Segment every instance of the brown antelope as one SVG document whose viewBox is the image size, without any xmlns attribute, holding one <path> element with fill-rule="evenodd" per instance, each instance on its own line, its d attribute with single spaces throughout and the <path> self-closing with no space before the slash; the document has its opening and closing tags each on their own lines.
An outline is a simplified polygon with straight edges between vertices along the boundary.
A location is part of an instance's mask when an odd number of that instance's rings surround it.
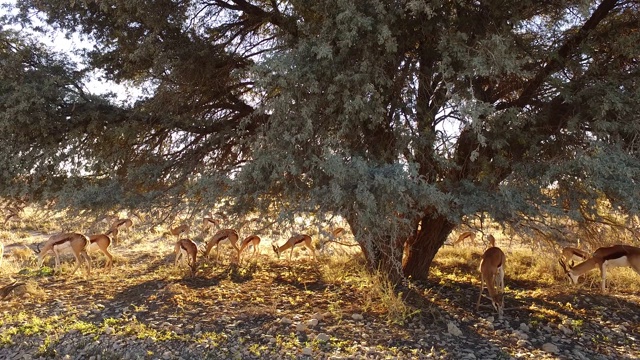
<svg viewBox="0 0 640 360">
<path fill-rule="evenodd" d="M 55 269 L 58 269 L 60 266 L 59 253 L 72 253 L 76 260 L 76 266 L 71 273 L 72 276 L 81 264 L 81 258 L 84 258 L 87 264 L 87 274 L 90 274 L 91 268 L 91 264 L 86 251 L 90 241 L 85 235 L 77 233 L 65 233 L 51 236 L 40 251 L 39 244 L 38 244 L 37 249 L 39 261 L 37 266 L 41 267 L 45 257 L 50 251 L 54 253 L 55 257 Z"/>
<path fill-rule="evenodd" d="M 291 248 L 290 256 L 289 257 L 289 261 L 291 261 L 292 256 L 294 248 L 300 246 L 304 246 L 311 251 L 311 255 L 312 254 L 315 262 L 316 256 L 314 247 L 312 245 L 312 240 L 310 236 L 303 234 L 298 234 L 289 238 L 286 243 L 281 246 L 277 247 L 278 246 L 272 244 L 273 249 L 276 253 L 279 259 L 281 253 Z"/>
<path fill-rule="evenodd" d="M 570 268 L 561 258 L 559 261 L 567 276 L 573 284 L 577 284 L 579 277 L 592 269 L 599 268 L 601 275 L 601 291 L 606 292 L 606 269 L 608 266 L 613 267 L 631 267 L 636 273 L 640 274 L 640 248 L 627 245 L 615 245 L 607 247 L 601 247 L 596 250 L 590 258 Z"/>
<path fill-rule="evenodd" d="M 475 233 L 471 231 L 467 231 L 460 234 L 458 238 L 453 244 L 454 246 L 458 244 L 462 244 L 465 240 L 469 239 L 469 240 L 472 245 L 475 244 L 475 239 L 476 235 Z"/>
<path fill-rule="evenodd" d="M 186 262 L 189 267 L 191 272 L 191 276 L 194 276 L 197 270 L 197 255 L 198 247 L 192 240 L 188 239 L 181 239 L 176 242 L 174 250 L 175 254 L 175 259 L 174 266 L 178 266 L 178 262 L 182 259 L 183 262 Z"/>
<path fill-rule="evenodd" d="M 252 256 L 256 256 L 255 255 L 258 251 L 258 247 L 260 243 L 261 240 L 259 236 L 255 235 L 251 235 L 247 237 L 242 241 L 239 251 L 239 257 L 245 249 L 252 245 L 253 249 L 253 253 Z"/>
<path fill-rule="evenodd" d="M 483 253 L 479 268 L 481 275 L 481 281 L 480 292 L 476 307 L 478 311 L 485 284 L 489 293 L 493 307 L 497 310 L 499 319 L 502 319 L 504 306 L 504 275 L 505 255 L 501 249 L 497 247 L 490 247 Z"/>
<path fill-rule="evenodd" d="M 489 234 L 487 237 L 487 239 L 489 243 L 489 247 L 495 247 L 496 245 L 496 240 L 492 234 Z"/>
<path fill-rule="evenodd" d="M 217 227 L 219 225 L 219 221 L 211 217 L 204 217 L 203 220 L 202 231 L 208 233 L 211 228 L 215 226 Z"/>
<path fill-rule="evenodd" d="M 133 221 L 132 220 L 128 218 L 123 218 L 125 219 L 116 219 L 111 225 L 109 229 L 105 234 L 106 235 L 113 235 L 114 242 L 118 242 L 118 235 L 121 229 L 126 230 L 130 229 L 133 225 Z"/>
<path fill-rule="evenodd" d="M 104 234 L 97 234 L 89 236 L 90 246 L 89 244 L 88 251 L 90 252 L 101 251 L 106 257 L 104 270 L 110 271 L 112 267 L 112 263 L 113 259 L 112 255 L 109 253 L 108 249 L 111 244 L 112 240 L 108 235 Z"/>
<path fill-rule="evenodd" d="M 205 251 L 204 256 L 208 258 L 211 250 L 215 245 L 216 249 L 216 263 L 219 259 L 219 244 L 231 244 L 234 249 L 235 249 L 239 259 L 240 250 L 237 244 L 239 236 L 236 230 L 232 229 L 223 229 L 214 234 L 210 241 L 207 243 Z"/>
<path fill-rule="evenodd" d="M 189 233 L 190 229 L 190 225 L 184 224 L 171 229 L 170 230 L 169 232 L 165 232 L 164 235 L 168 235 L 169 234 L 175 236 L 176 236 L 179 240 L 181 235 L 185 234 L 185 235 Z"/>
<path fill-rule="evenodd" d="M 585 251 L 576 248 L 570 247 L 564 247 L 562 250 L 562 260 L 571 267 L 573 267 L 575 263 L 574 261 L 578 261 L 581 262 L 586 260 L 589 258 L 589 254 Z"/>
</svg>

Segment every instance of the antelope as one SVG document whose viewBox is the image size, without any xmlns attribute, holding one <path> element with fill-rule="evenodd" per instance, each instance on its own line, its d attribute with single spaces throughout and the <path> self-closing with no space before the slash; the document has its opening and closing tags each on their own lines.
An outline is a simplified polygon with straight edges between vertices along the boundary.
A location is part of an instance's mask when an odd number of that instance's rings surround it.
<svg viewBox="0 0 640 360">
<path fill-rule="evenodd" d="M 504 306 L 504 273 L 505 255 L 501 249 L 497 247 L 490 247 L 484 252 L 480 263 L 479 270 L 481 274 L 481 281 L 480 292 L 476 307 L 476 311 L 478 311 L 485 284 L 489 293 L 494 309 L 498 312 L 499 319 L 502 319 Z"/>
<path fill-rule="evenodd" d="M 203 220 L 202 231 L 208 233 L 209 229 L 213 227 L 213 226 L 217 226 L 219 225 L 219 221 L 211 217 L 204 217 Z"/>
<path fill-rule="evenodd" d="M 125 219 L 118 219 L 114 221 L 105 235 L 108 235 L 113 234 L 113 238 L 117 243 L 118 234 L 121 228 L 122 229 L 129 229 L 133 226 L 133 222 L 132 220 L 128 218 L 123 218 Z"/>
<path fill-rule="evenodd" d="M 235 250 L 238 254 L 238 260 L 239 258 L 240 250 L 237 244 L 239 236 L 236 230 L 232 229 L 223 229 L 214 234 L 210 241 L 207 243 L 205 251 L 204 256 L 208 258 L 211 250 L 215 245 L 216 249 L 216 263 L 219 259 L 219 244 L 225 244 L 230 243 Z"/>
<path fill-rule="evenodd" d="M 601 277 L 601 291 L 606 292 L 606 270 L 607 266 L 614 267 L 631 267 L 636 273 L 640 274 L 640 248 L 627 245 L 615 245 L 607 247 L 601 247 L 596 250 L 590 258 L 572 267 L 568 267 L 566 263 L 560 258 L 559 262 L 572 284 L 577 284 L 579 277 L 589 271 L 597 267 L 600 269 Z"/>
<path fill-rule="evenodd" d="M 88 250 L 90 252 L 101 251 L 106 257 L 104 270 L 110 271 L 112 266 L 113 256 L 109 253 L 108 249 L 111 244 L 112 240 L 108 235 L 104 234 L 96 234 L 89 237 L 90 244 Z"/>
<path fill-rule="evenodd" d="M 187 234 L 190 230 L 190 226 L 186 224 L 183 224 L 172 229 L 168 232 L 165 232 L 164 235 L 170 234 L 177 237 L 179 239 L 182 234 Z"/>
<path fill-rule="evenodd" d="M 463 243 L 467 238 L 473 244 L 475 243 L 475 239 L 476 235 L 475 233 L 471 231 L 467 231 L 460 234 L 458 238 L 453 244 L 454 246 L 458 244 Z"/>
<path fill-rule="evenodd" d="M 575 266 L 574 265 L 574 260 L 582 262 L 589 258 L 589 254 L 585 251 L 576 248 L 570 247 L 564 247 L 562 250 L 562 260 L 571 267 Z"/>
<path fill-rule="evenodd" d="M 250 246 L 254 247 L 253 248 L 253 257 L 257 253 L 259 244 L 261 240 L 259 236 L 255 235 L 250 235 L 243 240 L 240 247 L 238 256 L 240 257 L 240 256 L 244 250 Z"/>
<path fill-rule="evenodd" d="M 489 247 L 495 247 L 496 241 L 496 240 L 492 234 L 489 234 L 487 237 L 487 239 L 489 243 Z"/>
<path fill-rule="evenodd" d="M 291 249 L 290 255 L 288 260 L 291 261 L 292 256 L 294 248 L 298 246 L 304 246 L 311 251 L 315 262 L 316 258 L 315 250 L 312 245 L 312 240 L 310 236 L 303 234 L 299 234 L 293 236 L 288 239 L 286 243 L 281 246 L 277 247 L 276 245 L 272 244 L 273 249 L 276 253 L 279 259 L 281 253 L 287 250 L 287 249 Z"/>
<path fill-rule="evenodd" d="M 80 266 L 80 258 L 83 257 L 87 264 L 87 273 L 89 276 L 91 269 L 91 264 L 86 251 L 90 241 L 85 235 L 77 233 L 65 233 L 51 236 L 45 244 L 40 252 L 39 243 L 37 247 L 38 257 L 38 266 L 41 267 L 45 257 L 50 251 L 54 253 L 55 257 L 55 269 L 60 267 L 59 253 L 72 253 L 76 260 L 76 266 L 71 273 L 72 276 Z"/>
<path fill-rule="evenodd" d="M 181 239 L 176 242 L 174 250 L 175 254 L 174 266 L 178 266 L 178 262 L 182 259 L 183 262 L 186 262 L 189 267 L 191 272 L 191 276 L 195 275 L 197 268 L 197 255 L 198 247 L 192 240 L 188 239 Z"/>
</svg>

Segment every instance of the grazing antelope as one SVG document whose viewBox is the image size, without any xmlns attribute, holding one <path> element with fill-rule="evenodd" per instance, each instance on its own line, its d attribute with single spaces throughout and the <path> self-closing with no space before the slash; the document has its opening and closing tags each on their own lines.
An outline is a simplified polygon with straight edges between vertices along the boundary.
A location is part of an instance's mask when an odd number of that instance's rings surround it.
<svg viewBox="0 0 640 360">
<path fill-rule="evenodd" d="M 615 245 L 607 247 L 601 247 L 596 250 L 590 258 L 580 263 L 573 267 L 568 267 L 566 263 L 561 259 L 558 261 L 573 284 L 577 284 L 579 277 L 589 271 L 597 267 L 600 269 L 601 277 L 601 288 L 602 292 L 606 292 L 606 270 L 607 266 L 614 267 L 631 267 L 636 273 L 640 274 L 640 248 L 627 245 Z"/>
<path fill-rule="evenodd" d="M 505 255 L 501 249 L 497 247 L 490 247 L 484 252 L 480 263 L 479 270 L 481 274 L 481 288 L 476 307 L 478 311 L 485 284 L 489 293 L 493 307 L 497 310 L 499 319 L 502 319 L 504 306 L 504 273 Z"/>
<path fill-rule="evenodd" d="M 190 230 L 190 226 L 186 224 L 184 224 L 170 230 L 169 232 L 166 232 L 162 235 L 167 235 L 169 234 L 175 236 L 179 239 L 182 234 L 188 234 Z"/>
<path fill-rule="evenodd" d="M 192 240 L 188 239 L 181 239 L 176 242 L 174 250 L 175 254 L 175 259 L 174 266 L 178 266 L 178 262 L 182 259 L 183 262 L 186 262 L 189 267 L 191 272 L 191 276 L 195 275 L 197 268 L 197 255 L 198 247 Z"/>
<path fill-rule="evenodd" d="M 71 273 L 72 276 L 80 266 L 81 258 L 84 258 L 87 264 L 87 274 L 90 274 L 91 268 L 91 264 L 86 251 L 90 241 L 85 235 L 77 233 L 65 233 L 51 236 L 45 244 L 42 250 L 37 245 L 38 259 L 39 257 L 38 266 L 41 267 L 45 257 L 50 251 L 54 253 L 55 257 L 55 269 L 60 267 L 59 253 L 72 253 L 76 260 L 76 266 Z"/>
<path fill-rule="evenodd" d="M 287 250 L 287 249 L 291 249 L 290 255 L 288 260 L 291 261 L 292 256 L 294 248 L 300 246 L 304 246 L 311 251 L 311 255 L 312 254 L 315 262 L 316 256 L 314 247 L 312 245 L 312 240 L 310 236 L 302 234 L 298 234 L 293 236 L 288 239 L 286 243 L 281 246 L 277 247 L 278 246 L 271 244 L 279 259 L 281 253 Z"/>
<path fill-rule="evenodd" d="M 111 225 L 109 230 L 107 231 L 105 235 L 113 235 L 114 243 L 117 242 L 120 229 L 125 230 L 126 230 L 130 229 L 133 225 L 133 221 L 128 218 L 124 218 L 126 219 L 118 219 L 114 221 Z"/>
<path fill-rule="evenodd" d="M 471 231 L 467 231 L 460 234 L 458 238 L 453 244 L 455 247 L 455 245 L 463 243 L 468 238 L 472 245 L 475 244 L 475 239 L 476 235 L 475 233 Z"/>
<path fill-rule="evenodd" d="M 217 226 L 219 225 L 219 221 L 211 217 L 204 217 L 203 220 L 202 231 L 208 233 L 209 229 L 215 226 Z"/>
<path fill-rule="evenodd" d="M 239 257 L 245 249 L 252 245 L 253 248 L 253 257 L 257 253 L 259 244 L 261 240 L 259 236 L 255 235 L 251 235 L 247 237 L 242 241 L 239 251 Z"/>
<path fill-rule="evenodd" d="M 574 265 L 574 261 L 578 261 L 581 262 L 586 260 L 589 258 L 589 254 L 585 251 L 576 248 L 570 247 L 564 247 L 562 250 L 562 260 L 571 267 L 575 266 Z"/>
<path fill-rule="evenodd" d="M 216 263 L 219 259 L 219 244 L 231 244 L 238 254 L 238 260 L 240 251 L 237 244 L 239 236 L 236 230 L 232 229 L 224 229 L 217 232 L 209 241 L 206 246 L 204 256 L 208 258 L 209 254 L 211 250 L 215 245 L 216 249 Z"/>
<path fill-rule="evenodd" d="M 112 240 L 108 235 L 104 234 L 96 234 L 89 237 L 90 244 L 88 248 L 89 252 L 101 251 L 106 257 L 104 270 L 110 271 L 112 267 L 112 263 L 113 259 L 112 255 L 109 253 L 108 249 L 111 244 Z"/>
</svg>

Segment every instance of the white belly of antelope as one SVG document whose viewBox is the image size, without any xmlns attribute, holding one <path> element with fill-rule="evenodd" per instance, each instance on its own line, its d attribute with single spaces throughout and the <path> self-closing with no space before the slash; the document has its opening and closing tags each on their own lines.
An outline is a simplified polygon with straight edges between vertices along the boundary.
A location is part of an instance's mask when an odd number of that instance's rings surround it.
<svg viewBox="0 0 640 360">
<path fill-rule="evenodd" d="M 53 251 L 59 254 L 68 254 L 73 253 L 73 250 L 69 241 L 68 241 L 61 244 L 53 246 Z"/>
<path fill-rule="evenodd" d="M 627 256 L 623 256 L 621 257 L 616 259 L 606 260 L 604 263 L 605 266 L 610 267 L 625 267 L 630 266 L 629 260 L 628 260 Z"/>
</svg>

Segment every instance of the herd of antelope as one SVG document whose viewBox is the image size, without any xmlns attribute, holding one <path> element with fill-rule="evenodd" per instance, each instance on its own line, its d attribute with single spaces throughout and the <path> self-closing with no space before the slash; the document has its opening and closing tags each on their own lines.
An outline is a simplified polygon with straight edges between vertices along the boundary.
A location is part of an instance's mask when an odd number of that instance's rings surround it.
<svg viewBox="0 0 640 360">
<path fill-rule="evenodd" d="M 640 248 L 628 245 L 614 245 L 606 247 L 599 247 L 591 254 L 585 251 L 572 247 L 564 247 L 559 262 L 568 279 L 573 284 L 577 284 L 580 276 L 595 268 L 600 269 L 601 279 L 601 291 L 606 292 L 606 267 L 631 267 L 636 273 L 640 274 Z M 481 284 L 479 297 L 475 309 L 479 309 L 483 291 L 486 285 L 492 305 L 497 312 L 500 319 L 503 315 L 504 305 L 504 278 L 506 257 L 503 251 L 495 245 L 495 238 L 491 235 L 487 235 L 489 246 L 482 255 L 479 267 Z M 459 244 L 466 240 L 474 241 L 476 235 L 472 232 L 462 232 L 453 244 Z M 576 265 L 575 261 L 580 261 Z"/>
<path fill-rule="evenodd" d="M 42 266 L 46 255 L 50 252 L 55 256 L 55 271 L 60 267 L 59 254 L 70 253 L 76 258 L 76 265 L 70 274 L 75 273 L 84 259 L 86 263 L 87 273 L 91 273 L 91 262 L 87 252 L 101 251 L 106 258 L 104 270 L 108 271 L 112 268 L 113 258 L 109 251 L 112 241 L 112 235 L 116 239 L 120 231 L 133 227 L 132 219 L 116 219 L 106 233 L 88 236 L 78 233 L 64 233 L 51 236 L 41 247 L 37 244 L 38 266 Z M 592 269 L 599 268 L 601 276 L 601 291 L 606 292 L 606 267 L 630 267 L 640 275 L 640 248 L 628 245 L 614 245 L 598 248 L 591 254 L 585 251 L 571 247 L 564 247 L 559 262 L 571 284 L 577 284 L 579 277 Z M 181 262 L 188 264 L 192 276 L 196 274 L 198 251 L 202 252 L 203 258 L 209 258 L 212 249 L 216 247 L 216 262 L 219 261 L 220 245 L 228 244 L 234 249 L 239 262 L 244 250 L 253 247 L 253 255 L 256 255 L 261 239 L 256 235 L 249 235 L 241 241 L 237 231 L 233 229 L 223 229 L 216 232 L 206 243 L 202 251 L 192 239 L 181 237 L 188 234 L 190 230 L 189 225 L 182 225 L 171 229 L 166 233 L 177 237 L 174 249 L 175 258 L 174 265 L 178 266 Z M 491 235 L 487 235 L 488 247 L 484 252 L 479 263 L 480 281 L 480 292 L 476 306 L 478 311 L 485 286 L 493 307 L 502 319 L 504 307 L 504 280 L 506 255 L 496 244 L 495 238 Z M 305 234 L 292 235 L 282 246 L 271 245 L 278 258 L 284 252 L 290 249 L 289 258 L 290 262 L 295 247 L 305 246 L 316 261 L 316 256 L 311 237 Z M 467 240 L 474 242 L 476 236 L 474 232 L 468 231 L 460 234 L 454 244 L 459 244 Z M 203 218 L 203 232 L 208 232 L 212 227 L 220 225 L 214 218 Z M 332 231 L 334 237 L 341 236 L 345 231 L 342 227 Z M 2 262 L 3 246 L 0 242 L 0 266 Z"/>
<path fill-rule="evenodd" d="M 87 236 L 80 233 L 64 233 L 51 236 L 42 246 L 37 245 L 36 250 L 38 257 L 38 267 L 42 266 L 46 256 L 51 252 L 55 258 L 54 272 L 60 268 L 60 262 L 59 255 L 64 254 L 72 254 L 76 261 L 76 265 L 70 274 L 74 274 L 85 261 L 87 274 L 91 273 L 91 261 L 88 253 L 98 251 L 102 252 L 106 258 L 104 270 L 110 272 L 113 261 L 113 257 L 108 250 L 121 231 L 131 228 L 134 222 L 130 219 L 116 219 L 111 225 L 108 231 L 103 234 Z M 261 239 L 258 235 L 249 235 L 241 241 L 237 231 L 233 229 L 223 229 L 216 232 L 209 240 L 201 251 L 204 258 L 209 258 L 212 248 L 216 248 L 216 262 L 219 262 L 220 245 L 231 245 L 237 255 L 237 260 L 240 261 L 242 253 L 248 248 L 253 247 L 253 257 L 257 254 Z M 188 238 L 181 238 L 189 233 L 191 226 L 184 224 L 171 229 L 162 235 L 171 235 L 177 238 L 174 248 L 175 260 L 173 265 L 177 266 L 181 263 L 186 263 L 190 269 L 192 276 L 196 274 L 199 248 L 194 241 Z M 316 256 L 311 237 L 304 234 L 295 234 L 281 246 L 273 245 L 274 252 L 279 256 L 285 251 L 290 249 L 289 261 L 295 247 L 303 246 L 308 249 L 315 260 Z M 208 232 L 211 227 L 218 225 L 218 221 L 208 217 L 203 220 L 203 232 Z M 0 263 L 1 265 L 3 248 L 0 242 Z M 342 228 L 337 229 L 345 232 Z"/>
</svg>

